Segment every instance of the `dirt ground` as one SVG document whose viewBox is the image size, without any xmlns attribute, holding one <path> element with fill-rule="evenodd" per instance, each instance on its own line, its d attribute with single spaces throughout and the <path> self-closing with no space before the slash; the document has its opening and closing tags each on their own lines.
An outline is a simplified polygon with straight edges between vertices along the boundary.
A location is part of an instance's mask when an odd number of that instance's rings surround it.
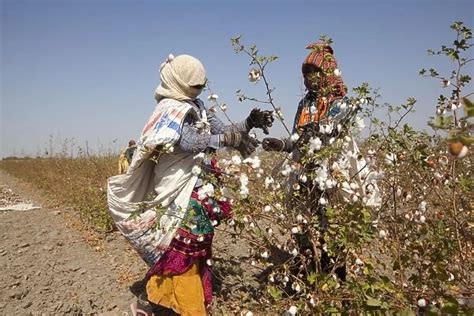
<svg viewBox="0 0 474 316">
<path fill-rule="evenodd" d="M 85 227 L 72 209 L 61 207 L 41 207 L 52 204 L 47 197 L 30 185 L 18 180 L 0 169 L 0 209 L 9 209 L 0 211 L 0 265 L 2 269 L 0 276 L 0 315 L 59 315 L 68 314 L 131 315 L 129 305 L 136 300 L 137 284 L 146 273 L 146 265 L 118 232 L 100 234 Z M 214 256 L 214 286 L 215 294 L 213 314 L 245 314 L 248 306 L 259 304 L 249 296 L 248 287 L 259 288 L 254 277 L 260 270 L 250 264 L 248 251 L 249 247 L 245 242 L 232 240 L 225 227 L 220 227 L 216 234 L 213 248 Z M 29 210 L 11 210 L 20 205 L 26 205 L 30 203 L 41 208 Z"/>
<path fill-rule="evenodd" d="M 0 257 L 0 265 L 2 269 L 0 276 L 0 315 L 30 315 L 45 314 L 50 315 L 96 313 L 106 315 L 126 315 L 129 311 L 129 305 L 136 299 L 129 287 L 146 272 L 146 265 L 128 245 L 123 237 L 116 232 L 102 236 L 83 228 L 71 209 L 64 208 L 40 208 L 27 211 L 0 211 L 0 230 L 1 234 Z M 21 182 L 0 170 L 0 208 L 16 205 L 22 202 L 31 202 L 36 206 L 46 205 L 47 201 L 28 185 Z"/>
</svg>

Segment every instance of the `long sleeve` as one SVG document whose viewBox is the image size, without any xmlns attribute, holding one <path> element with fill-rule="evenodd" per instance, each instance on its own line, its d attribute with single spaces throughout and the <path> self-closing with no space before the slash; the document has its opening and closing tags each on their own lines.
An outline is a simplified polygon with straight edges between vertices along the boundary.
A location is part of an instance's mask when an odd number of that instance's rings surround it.
<svg viewBox="0 0 474 316">
<path fill-rule="evenodd" d="M 193 115 L 188 114 L 184 121 L 180 140 L 179 140 L 178 145 L 183 151 L 196 153 L 204 151 L 208 148 L 217 149 L 221 147 L 220 134 L 229 131 L 248 131 L 245 121 L 234 124 L 226 125 L 213 113 L 209 111 L 206 111 L 207 117 L 207 121 L 210 127 L 210 134 L 200 133 L 195 125 L 196 121 Z M 199 113 L 203 110 L 207 110 L 201 100 L 196 100 L 195 104 L 196 106 L 195 110 Z"/>
<path fill-rule="evenodd" d="M 208 114 L 208 121 L 210 125 L 211 129 L 211 134 L 220 134 L 229 131 L 237 131 L 248 132 L 247 126 L 245 121 L 240 122 L 233 124 L 229 124 L 227 125 L 222 122 L 215 114 L 211 112 L 207 112 Z"/>
</svg>

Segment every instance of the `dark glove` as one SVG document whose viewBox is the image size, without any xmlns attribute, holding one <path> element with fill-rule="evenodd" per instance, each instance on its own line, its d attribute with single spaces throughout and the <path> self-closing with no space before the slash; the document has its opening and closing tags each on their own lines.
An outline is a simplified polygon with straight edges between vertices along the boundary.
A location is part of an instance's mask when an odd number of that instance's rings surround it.
<svg viewBox="0 0 474 316">
<path fill-rule="evenodd" d="M 242 133 L 242 140 L 240 144 L 237 148 L 243 157 L 245 158 L 251 155 L 259 145 L 259 141 L 255 138 L 250 137 L 247 133 Z"/>
<path fill-rule="evenodd" d="M 246 120 L 246 124 L 248 129 L 249 130 L 253 128 L 261 128 L 265 134 L 269 134 L 268 128 L 271 127 L 274 120 L 272 111 L 262 111 L 258 108 L 254 108 L 250 113 Z"/>
<path fill-rule="evenodd" d="M 228 147 L 232 147 L 236 148 L 241 144 L 242 140 L 242 133 L 240 132 L 229 131 L 224 133 L 223 134 L 222 141 L 223 146 Z"/>
<path fill-rule="evenodd" d="M 243 157 L 246 157 L 253 153 L 257 147 L 259 143 L 257 139 L 250 137 L 246 132 L 239 132 L 229 131 L 224 133 L 222 138 L 223 142 L 223 146 L 236 148 L 240 152 Z"/>
<path fill-rule="evenodd" d="M 269 151 L 283 151 L 285 148 L 285 143 L 283 140 L 275 138 L 264 138 L 262 142 L 262 146 L 264 150 Z"/>
</svg>

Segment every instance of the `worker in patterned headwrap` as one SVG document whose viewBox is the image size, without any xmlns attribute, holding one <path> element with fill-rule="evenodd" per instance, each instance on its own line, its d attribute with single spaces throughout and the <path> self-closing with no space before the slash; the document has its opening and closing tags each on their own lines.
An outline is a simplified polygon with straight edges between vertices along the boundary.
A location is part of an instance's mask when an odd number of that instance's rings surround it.
<svg viewBox="0 0 474 316">
<path fill-rule="evenodd" d="M 299 161 L 301 157 L 301 147 L 307 144 L 314 137 L 321 138 L 323 145 L 329 145 L 328 139 L 333 136 L 340 137 L 341 133 L 335 132 L 339 135 L 329 135 L 320 134 L 319 126 L 330 122 L 335 126 L 339 124 L 345 124 L 353 118 L 356 112 L 354 108 L 350 109 L 343 104 L 347 101 L 345 97 L 346 89 L 342 80 L 332 48 L 324 42 L 317 42 L 307 46 L 311 51 L 305 59 L 302 65 L 302 74 L 307 92 L 299 103 L 294 121 L 293 133 L 300 136 L 283 139 L 273 138 L 263 138 L 262 147 L 267 151 L 281 151 L 292 152 L 292 160 Z M 318 265 L 321 272 L 327 273 L 333 270 L 342 282 L 346 280 L 346 271 L 344 263 L 334 267 L 333 260 L 324 249 L 324 238 L 314 242 L 306 233 L 296 233 L 292 235 L 299 249 L 299 253 L 313 253 L 316 244 L 320 245 L 321 256 L 319 262 L 312 262 L 307 268 L 306 273 L 314 271 Z M 313 201 L 318 201 L 321 195 L 321 191 L 310 183 L 305 184 L 310 194 L 304 207 L 310 208 L 319 219 L 320 223 L 319 231 L 324 232 L 327 228 L 327 220 L 325 207 L 321 205 L 315 205 Z M 306 165 L 298 171 L 301 175 L 313 169 L 315 165 Z M 288 208 L 300 207 L 293 204 L 292 199 L 288 199 Z M 294 270 L 295 275 L 303 272 Z M 289 183 L 293 181 L 290 176 Z M 297 203 L 301 203 L 301 198 Z"/>
<path fill-rule="evenodd" d="M 302 73 L 307 93 L 299 103 L 294 121 L 293 134 L 304 128 L 308 124 L 321 122 L 331 116 L 342 115 L 339 106 L 340 100 L 343 99 L 346 93 L 346 88 L 342 80 L 334 54 L 333 49 L 328 45 L 322 42 L 317 42 L 309 45 L 305 48 L 312 49 L 302 64 Z M 285 151 L 290 152 L 295 149 L 295 143 L 290 139 L 264 138 L 262 145 L 265 150 L 270 151 Z"/>
<path fill-rule="evenodd" d="M 230 204 L 223 193 L 220 199 L 213 198 L 214 189 L 218 191 L 218 183 L 205 183 L 206 177 L 214 176 L 218 179 L 220 172 L 215 159 L 209 154 L 223 147 L 234 147 L 244 156 L 250 155 L 256 148 L 258 141 L 247 135 L 252 128 L 262 128 L 266 133 L 273 120 L 272 112 L 253 109 L 244 121 L 233 125 L 224 125 L 198 98 L 206 84 L 206 73 L 201 61 L 189 55 L 170 56 L 160 68 L 161 82 L 155 92 L 156 107 L 142 131 L 134 157 L 127 173 L 109 178 L 108 186 L 108 205 L 116 226 L 148 264 L 150 268 L 146 276 L 146 295 L 141 295 L 138 302 L 131 305 L 133 315 L 153 315 L 175 314 L 186 315 L 205 315 L 212 299 L 211 253 L 214 228 L 222 220 L 230 215 Z"/>
</svg>

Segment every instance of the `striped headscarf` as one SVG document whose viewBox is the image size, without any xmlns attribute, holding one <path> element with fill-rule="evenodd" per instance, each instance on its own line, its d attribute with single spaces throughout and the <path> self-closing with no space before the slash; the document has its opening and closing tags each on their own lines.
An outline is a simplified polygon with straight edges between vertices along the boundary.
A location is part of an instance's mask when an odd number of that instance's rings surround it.
<svg viewBox="0 0 474 316">
<path fill-rule="evenodd" d="M 157 102 L 165 98 L 169 98 L 181 101 L 192 101 L 197 98 L 206 82 L 206 72 L 204 67 L 198 59 L 189 55 L 180 55 L 172 58 L 168 58 L 161 68 L 160 73 L 161 82 L 155 92 L 155 98 Z M 196 86 L 201 86 L 203 87 L 196 88 Z"/>
<path fill-rule="evenodd" d="M 307 45 L 307 48 L 312 50 L 305 59 L 303 63 L 303 67 L 306 65 L 314 65 L 322 69 L 326 75 L 319 82 L 319 92 L 328 99 L 330 105 L 333 101 L 344 97 L 347 92 L 341 77 L 334 74 L 334 70 L 338 68 L 336 58 L 335 60 L 333 49 L 328 45 L 320 41 Z"/>
</svg>

